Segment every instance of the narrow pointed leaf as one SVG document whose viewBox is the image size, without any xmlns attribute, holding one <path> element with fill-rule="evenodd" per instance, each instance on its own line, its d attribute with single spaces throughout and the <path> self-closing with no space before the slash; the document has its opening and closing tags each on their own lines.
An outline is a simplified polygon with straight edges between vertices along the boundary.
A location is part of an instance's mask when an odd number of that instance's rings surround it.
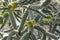
<svg viewBox="0 0 60 40">
<path fill-rule="evenodd" d="M 51 1 L 52 0 L 45 0 L 45 1 L 42 5 L 42 7 L 44 7 L 48 5 Z"/>
<path fill-rule="evenodd" d="M 32 40 L 37 40 L 34 34 L 30 34 L 32 35 L 30 36 Z"/>
<path fill-rule="evenodd" d="M 15 31 L 14 31 L 10 32 L 10 33 L 6 40 L 12 40 L 12 36 L 16 34 L 18 32 Z"/>
<path fill-rule="evenodd" d="M 48 36 L 52 37 L 50 38 L 58 39 L 59 37 L 54 34 L 53 34 L 49 32 L 47 32 L 42 28 L 38 26 L 34 26 L 34 28 L 40 31 Z"/>
<path fill-rule="evenodd" d="M 25 40 L 29 37 L 30 33 L 31 32 L 27 32 L 25 33 L 24 33 L 22 37 L 21 36 L 20 40 Z"/>
<path fill-rule="evenodd" d="M 12 24 L 12 26 L 16 29 L 17 28 L 16 25 L 16 21 L 15 21 L 13 13 L 9 11 L 10 13 L 10 20 Z"/>
<path fill-rule="evenodd" d="M 2 40 L 6 40 L 8 36 L 7 36 L 2 39 Z"/>
<path fill-rule="evenodd" d="M 23 30 L 23 27 L 28 15 L 28 11 L 25 12 L 27 13 L 24 13 L 21 23 L 19 29 L 19 33 L 20 35 L 22 28 Z"/>
<path fill-rule="evenodd" d="M 4 23 L 1 25 L 0 30 L 4 27 L 7 21 L 7 18 L 5 18 Z"/>
</svg>

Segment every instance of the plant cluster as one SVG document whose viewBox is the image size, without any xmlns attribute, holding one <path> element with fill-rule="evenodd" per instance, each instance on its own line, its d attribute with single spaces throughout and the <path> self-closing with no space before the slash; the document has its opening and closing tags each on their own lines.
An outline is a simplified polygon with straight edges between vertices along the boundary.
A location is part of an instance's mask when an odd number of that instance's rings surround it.
<svg viewBox="0 0 60 40">
<path fill-rule="evenodd" d="M 45 0 L 44 2 L 41 2 L 42 3 L 41 6 L 39 1 L 42 1 L 40 0 L 19 0 L 19 2 L 11 0 L 13 1 L 11 2 L 8 1 L 10 0 L 5 0 L 3 1 L 5 2 L 1 1 L 0 8 L 0 26 L 1 24 L 0 29 L 1 31 L 5 26 L 6 24 L 10 26 L 6 26 L 10 28 L 11 29 L 3 32 L 5 33 L 9 33 L 9 35 L 5 37 L 4 38 L 2 33 L 0 33 L 2 40 L 38 40 L 34 34 L 34 29 L 38 30 L 39 34 L 38 33 L 39 39 L 44 40 L 46 40 L 47 37 L 45 36 L 48 36 L 48 40 L 53 40 L 51 39 L 58 40 L 60 37 L 57 35 L 55 34 L 58 33 L 59 35 L 60 31 L 56 29 L 59 24 L 60 27 L 60 20 L 58 16 L 59 15 L 58 10 L 54 7 L 55 6 L 50 3 L 53 1 L 49 0 Z M 46 30 L 48 29 L 44 30 L 42 25 L 42 27 L 41 28 L 42 23 L 44 25 L 48 25 L 49 26 L 49 30 L 47 32 Z M 17 21 L 19 21 L 17 22 L 21 24 L 17 26 L 16 20 Z M 38 1 L 39 3 L 37 3 Z"/>
</svg>

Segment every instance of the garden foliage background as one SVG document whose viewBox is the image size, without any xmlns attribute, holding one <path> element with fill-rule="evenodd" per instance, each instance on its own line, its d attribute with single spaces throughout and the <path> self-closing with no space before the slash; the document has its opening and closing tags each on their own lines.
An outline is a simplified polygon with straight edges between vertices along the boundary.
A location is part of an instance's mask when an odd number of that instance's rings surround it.
<svg viewBox="0 0 60 40">
<path fill-rule="evenodd" d="M 3 40 L 52 40 L 52 39 L 56 40 L 60 40 L 60 1 L 58 0 L 0 0 L 0 39 Z"/>
</svg>

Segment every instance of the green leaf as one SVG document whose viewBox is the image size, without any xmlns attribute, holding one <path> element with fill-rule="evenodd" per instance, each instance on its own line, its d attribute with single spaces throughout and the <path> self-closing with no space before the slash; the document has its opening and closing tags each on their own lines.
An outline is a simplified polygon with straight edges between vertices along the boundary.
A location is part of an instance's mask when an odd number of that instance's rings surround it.
<svg viewBox="0 0 60 40">
<path fill-rule="evenodd" d="M 51 32 L 46 32 L 43 28 L 38 26 L 34 26 L 34 28 L 40 31 L 48 36 L 52 37 L 50 38 L 58 39 L 59 37 L 54 34 L 50 33 Z"/>
<path fill-rule="evenodd" d="M 43 17 L 47 17 L 48 16 L 41 11 L 30 8 L 29 9 L 35 12 L 41 16 Z M 24 6 L 22 7 L 26 8 L 28 7 Z"/>
<path fill-rule="evenodd" d="M 16 20 L 20 23 L 21 22 L 15 15 Z"/>
<path fill-rule="evenodd" d="M 21 38 L 20 39 L 20 40 L 24 40 L 28 39 L 28 38 L 30 34 L 30 32 L 25 32 Z"/>
<path fill-rule="evenodd" d="M 56 23 L 53 27 L 51 32 L 54 33 L 57 27 L 57 25 Z"/>
<path fill-rule="evenodd" d="M 28 28 L 28 27 L 24 29 L 21 34 L 22 36 L 26 31 L 27 33 Z"/>
<path fill-rule="evenodd" d="M 51 5 L 48 5 L 47 8 L 51 10 L 52 10 L 52 9 Z"/>
<path fill-rule="evenodd" d="M 19 29 L 19 33 L 20 35 L 21 31 L 23 28 L 25 22 L 29 13 L 28 12 L 27 10 L 26 13 L 24 13 L 21 23 Z"/>
<path fill-rule="evenodd" d="M 0 37 L 3 37 L 3 34 L 0 33 Z"/>
<path fill-rule="evenodd" d="M 12 24 L 12 26 L 16 29 L 17 28 L 15 19 L 14 18 L 13 12 L 9 11 L 10 13 L 10 20 Z"/>
<path fill-rule="evenodd" d="M 37 22 L 41 16 L 39 15 L 37 15 L 35 19 L 36 21 Z"/>
<path fill-rule="evenodd" d="M 1 25 L 0 30 L 4 27 L 7 21 L 7 18 L 5 18 L 4 23 Z"/>
<path fill-rule="evenodd" d="M 31 33 L 30 38 L 33 40 L 37 40 L 34 34 Z"/>
<path fill-rule="evenodd" d="M 56 29 L 56 32 L 59 33 L 60 33 L 60 31 Z"/>
<path fill-rule="evenodd" d="M 10 33 L 6 40 L 12 40 L 12 36 L 16 34 L 18 32 L 15 31 L 14 31 L 10 32 Z"/>
<path fill-rule="evenodd" d="M 42 40 L 46 40 L 46 34 L 43 34 L 42 38 L 40 39 Z"/>
<path fill-rule="evenodd" d="M 52 12 L 49 10 L 47 9 L 49 8 L 45 8 L 41 10 L 43 11 L 42 12 L 46 14 L 48 13 L 48 14 Z"/>
<path fill-rule="evenodd" d="M 52 11 L 57 12 L 58 11 L 55 7 L 54 5 L 50 4 L 50 6 L 52 9 Z"/>
<path fill-rule="evenodd" d="M 0 10 L 5 10 L 9 8 L 7 8 L 0 8 Z"/>
<path fill-rule="evenodd" d="M 12 37 L 7 37 L 7 39 L 5 40 L 12 40 Z"/>
<path fill-rule="evenodd" d="M 38 12 L 36 13 L 43 17 L 47 17 L 48 16 L 41 11 L 36 10 L 34 9 L 30 9 L 34 11 L 34 12 Z"/>
<path fill-rule="evenodd" d="M 24 0 L 21 2 L 20 0 L 20 4 L 27 5 L 27 4 L 31 4 L 35 2 L 39 1 L 41 0 Z"/>
<path fill-rule="evenodd" d="M 14 15 L 19 18 L 22 19 L 19 15 L 14 12 Z"/>
<path fill-rule="evenodd" d="M 8 36 L 4 37 L 3 38 L 2 40 L 6 40 Z"/>
<path fill-rule="evenodd" d="M 44 7 L 48 5 L 51 1 L 52 0 L 45 0 L 45 1 L 42 5 L 42 7 Z"/>
</svg>

